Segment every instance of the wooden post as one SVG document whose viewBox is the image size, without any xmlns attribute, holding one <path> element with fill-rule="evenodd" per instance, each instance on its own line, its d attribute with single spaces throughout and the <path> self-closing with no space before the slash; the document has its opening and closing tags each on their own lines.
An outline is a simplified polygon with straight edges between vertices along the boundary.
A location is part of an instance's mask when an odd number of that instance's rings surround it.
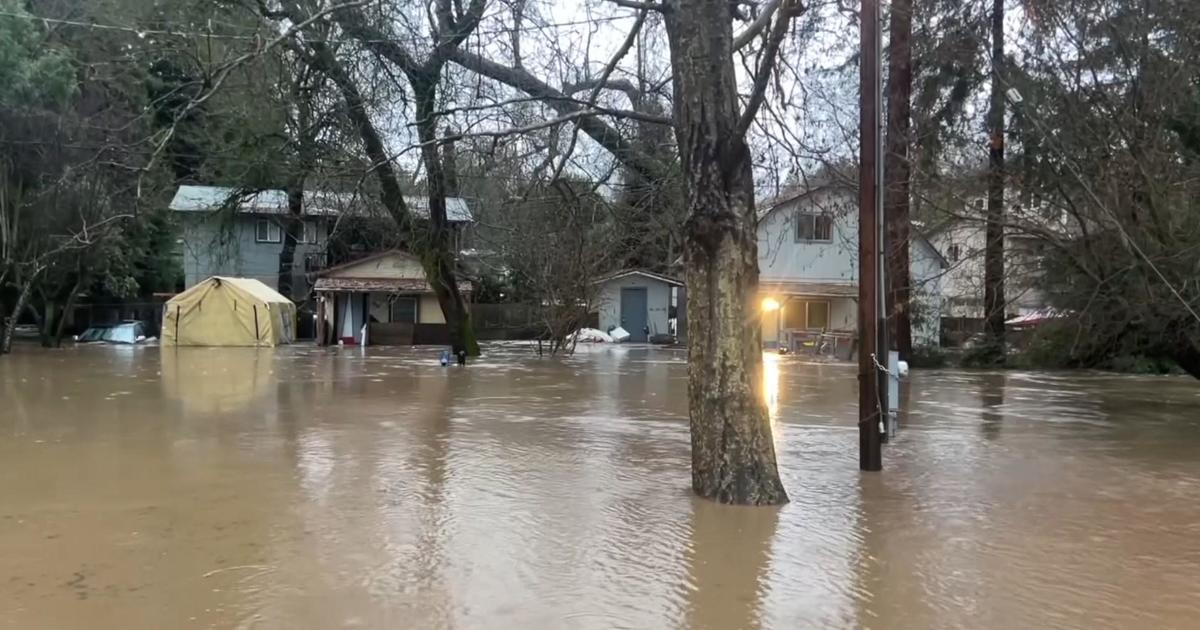
<svg viewBox="0 0 1200 630">
<path fill-rule="evenodd" d="M 877 471 L 882 470 L 881 434 L 880 381 L 876 367 L 876 355 L 879 347 L 880 283 L 879 187 L 881 98 L 880 75 L 879 0 L 861 0 L 860 25 L 861 60 L 860 77 L 860 121 L 859 296 L 858 300 L 859 364 L 859 404 L 860 470 Z"/>
</svg>

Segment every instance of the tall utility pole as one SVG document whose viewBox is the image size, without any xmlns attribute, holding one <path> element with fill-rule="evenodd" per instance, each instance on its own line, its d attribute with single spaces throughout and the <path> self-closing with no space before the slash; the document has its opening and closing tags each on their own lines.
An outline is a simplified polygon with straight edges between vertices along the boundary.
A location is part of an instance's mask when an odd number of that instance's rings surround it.
<svg viewBox="0 0 1200 630">
<path fill-rule="evenodd" d="M 880 17 L 878 0 L 861 0 L 860 23 L 861 66 L 860 71 L 860 117 L 859 282 L 858 313 L 860 469 L 866 471 L 882 471 L 881 433 L 880 424 L 883 417 L 881 383 L 876 365 L 887 361 L 885 354 L 879 362 L 881 299 L 881 257 L 880 184 L 881 150 L 880 139 L 882 94 L 880 76 Z"/>
</svg>

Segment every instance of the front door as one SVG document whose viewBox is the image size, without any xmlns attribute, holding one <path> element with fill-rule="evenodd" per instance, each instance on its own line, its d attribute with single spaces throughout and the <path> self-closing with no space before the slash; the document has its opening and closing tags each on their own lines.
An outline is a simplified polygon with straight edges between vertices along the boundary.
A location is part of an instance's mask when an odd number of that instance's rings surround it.
<svg viewBox="0 0 1200 630">
<path fill-rule="evenodd" d="M 647 290 L 644 286 L 636 288 L 621 288 L 620 303 L 621 327 L 631 334 L 629 341 L 638 342 L 647 342 L 646 328 L 648 320 L 647 299 Z"/>
</svg>

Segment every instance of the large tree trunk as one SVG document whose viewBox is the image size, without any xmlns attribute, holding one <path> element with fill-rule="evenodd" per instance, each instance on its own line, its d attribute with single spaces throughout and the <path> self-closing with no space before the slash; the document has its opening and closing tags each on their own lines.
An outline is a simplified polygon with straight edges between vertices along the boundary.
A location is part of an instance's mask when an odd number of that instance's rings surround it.
<svg viewBox="0 0 1200 630">
<path fill-rule="evenodd" d="M 676 0 L 667 15 L 674 76 L 675 129 L 684 173 L 688 217 L 685 228 L 684 257 L 688 290 L 689 350 L 689 412 L 691 429 L 693 489 L 698 495 L 725 503 L 762 505 L 784 503 L 788 499 L 778 474 L 772 432 L 762 394 L 762 354 L 757 297 L 758 276 L 756 222 L 750 152 L 739 128 L 739 103 L 732 57 L 732 27 L 728 0 Z"/>
<path fill-rule="evenodd" d="M 889 336 L 893 348 L 899 352 L 901 359 L 907 359 L 912 352 L 910 237 L 910 190 L 911 172 L 909 158 L 910 142 L 912 74 L 912 0 L 893 0 L 891 11 L 887 102 L 888 119 L 885 162 L 885 218 L 887 229 L 887 251 L 888 271 L 887 275 Z"/>
<path fill-rule="evenodd" d="M 447 217 L 445 172 L 437 141 L 436 93 L 438 85 L 436 77 L 411 76 L 410 81 L 414 89 L 418 132 L 426 174 L 430 226 L 421 257 L 428 281 L 437 296 L 448 328 L 452 350 L 457 355 L 460 351 L 476 357 L 479 353 L 479 347 L 473 331 L 467 306 L 459 289 L 456 274 L 458 253 L 454 250 L 455 238 Z"/>
<path fill-rule="evenodd" d="M 61 347 L 61 343 L 66 329 L 66 323 L 69 317 L 73 316 L 76 301 L 85 283 L 85 276 L 81 274 L 72 288 L 66 300 L 57 323 L 54 334 L 53 345 L 56 348 Z"/>
<path fill-rule="evenodd" d="M 288 214 L 285 218 L 283 242 L 278 261 L 277 282 L 278 292 L 294 301 L 298 301 L 295 291 L 294 283 L 295 271 L 295 251 L 298 243 L 303 240 L 305 234 L 303 213 L 304 175 L 301 174 L 291 178 L 287 185 L 287 193 Z"/>
<path fill-rule="evenodd" d="M 43 313 L 40 328 L 40 342 L 43 348 L 53 348 L 54 333 L 59 315 L 58 306 L 54 298 L 47 296 L 43 303 Z"/>
<path fill-rule="evenodd" d="M 988 120 L 990 135 L 988 196 L 986 216 L 986 237 L 984 267 L 984 290 L 985 328 L 988 338 L 987 348 L 992 354 L 991 359 L 999 364 L 1005 361 L 1005 313 L 1006 307 L 1004 273 L 1005 264 L 1004 257 L 1005 136 L 1004 39 L 1004 0 L 993 0 L 991 23 L 992 47 L 992 67 L 990 105 Z"/>
</svg>

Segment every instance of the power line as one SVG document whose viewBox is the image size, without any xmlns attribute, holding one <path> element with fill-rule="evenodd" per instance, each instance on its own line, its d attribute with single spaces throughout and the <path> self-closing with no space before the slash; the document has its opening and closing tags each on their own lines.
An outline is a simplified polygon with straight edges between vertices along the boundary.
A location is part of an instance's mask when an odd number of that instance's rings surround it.
<svg viewBox="0 0 1200 630">
<path fill-rule="evenodd" d="M 137 36 L 141 39 L 151 36 L 191 37 L 253 42 L 264 38 L 262 34 L 251 34 L 220 33 L 208 31 L 199 31 L 141 28 L 130 26 L 45 17 L 35 15 L 0 11 L 0 16 L 37 22 L 97 30 L 129 33 Z M 582 20 L 537 24 L 519 27 L 507 27 L 492 29 L 476 29 L 471 35 L 496 35 L 523 32 L 540 31 L 551 28 L 591 25 L 595 23 L 634 19 L 636 14 L 598 17 Z M 320 38 L 306 38 L 306 41 L 331 44 L 350 43 L 360 43 L 364 44 L 392 42 L 396 39 Z"/>
</svg>

